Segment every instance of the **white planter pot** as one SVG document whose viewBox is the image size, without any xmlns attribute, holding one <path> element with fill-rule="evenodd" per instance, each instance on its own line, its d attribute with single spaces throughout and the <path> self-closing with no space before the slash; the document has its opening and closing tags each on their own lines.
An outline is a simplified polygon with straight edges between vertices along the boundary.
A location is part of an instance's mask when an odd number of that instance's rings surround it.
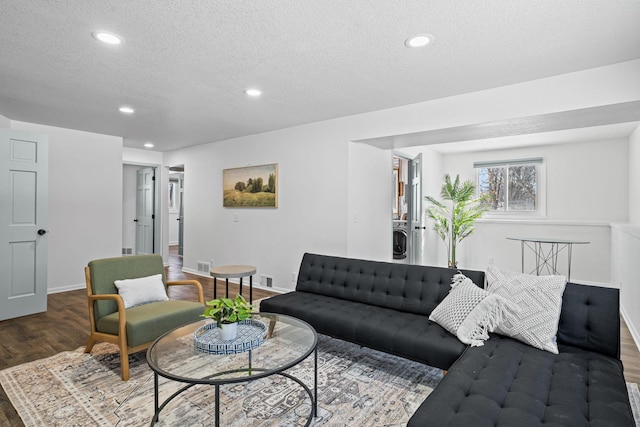
<svg viewBox="0 0 640 427">
<path fill-rule="evenodd" d="M 220 338 L 225 341 L 234 340 L 237 336 L 237 331 L 238 323 L 236 322 L 237 323 L 232 323 L 228 324 L 222 323 L 221 325 Z"/>
</svg>

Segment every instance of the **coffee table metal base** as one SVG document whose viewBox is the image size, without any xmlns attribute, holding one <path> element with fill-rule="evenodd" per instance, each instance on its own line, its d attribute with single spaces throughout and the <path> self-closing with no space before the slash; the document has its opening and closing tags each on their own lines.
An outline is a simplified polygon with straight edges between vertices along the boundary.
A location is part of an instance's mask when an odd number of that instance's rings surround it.
<svg viewBox="0 0 640 427">
<path fill-rule="evenodd" d="M 317 404 L 318 362 L 317 345 L 314 351 L 314 388 L 313 392 L 303 381 L 285 372 L 275 372 L 271 375 L 279 375 L 287 378 L 299 384 L 305 391 L 310 398 L 312 408 L 305 426 L 308 427 L 317 415 Z M 155 412 L 150 425 L 153 426 L 159 421 L 159 415 L 162 410 L 168 404 L 176 397 L 185 391 L 196 385 L 201 384 L 196 382 L 190 383 L 178 390 L 170 396 L 161 404 L 159 404 L 159 374 L 154 371 L 154 408 Z M 220 410 L 219 406 L 220 398 L 220 386 L 228 383 L 223 383 L 219 384 L 214 384 L 215 390 L 215 427 L 220 427 Z M 202 379 L 208 379 L 234 372 L 239 372 L 239 370 L 220 372 L 214 376 L 207 377 Z M 227 384 L 253 381 L 253 377 L 248 379 L 235 379 Z M 250 368 L 242 370 L 264 371 L 264 369 L 254 368 Z M 249 351 L 249 358 L 251 358 L 251 351 Z"/>
</svg>

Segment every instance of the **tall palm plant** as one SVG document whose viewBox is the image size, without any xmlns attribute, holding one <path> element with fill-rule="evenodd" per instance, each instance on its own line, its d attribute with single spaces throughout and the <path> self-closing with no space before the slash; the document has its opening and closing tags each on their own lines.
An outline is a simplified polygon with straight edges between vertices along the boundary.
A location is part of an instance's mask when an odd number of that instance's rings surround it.
<svg viewBox="0 0 640 427">
<path fill-rule="evenodd" d="M 446 173 L 441 190 L 441 198 L 450 203 L 441 202 L 429 196 L 425 198 L 433 205 L 428 208 L 427 213 L 430 218 L 434 220 L 434 228 L 447 247 L 448 257 L 448 267 L 457 268 L 456 250 L 457 245 L 474 231 L 474 222 L 482 216 L 488 209 L 488 204 L 483 203 L 484 197 L 475 197 L 475 186 L 470 179 L 461 183 L 458 174 L 452 183 L 450 175 Z"/>
</svg>

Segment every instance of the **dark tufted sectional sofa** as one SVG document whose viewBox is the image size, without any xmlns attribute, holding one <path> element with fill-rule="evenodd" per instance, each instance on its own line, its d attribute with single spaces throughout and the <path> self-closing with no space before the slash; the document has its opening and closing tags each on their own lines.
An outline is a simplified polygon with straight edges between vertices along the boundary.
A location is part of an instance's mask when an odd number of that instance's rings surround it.
<svg viewBox="0 0 640 427">
<path fill-rule="evenodd" d="M 458 271 L 452 269 L 370 261 L 311 254 L 304 254 L 295 291 L 261 301 L 261 311 L 292 315 L 308 322 L 320 333 L 424 363 L 449 372 L 409 420 L 408 427 L 437 426 L 635 426 L 619 357 L 620 338 L 619 297 L 617 289 L 568 283 L 565 289 L 557 339 L 559 347 L 557 355 L 531 347 L 513 339 L 495 334 L 481 347 L 467 347 L 454 336 L 428 319 L 429 314 L 449 293 L 452 276 Z M 462 270 L 478 286 L 484 286 L 484 272 Z"/>
</svg>

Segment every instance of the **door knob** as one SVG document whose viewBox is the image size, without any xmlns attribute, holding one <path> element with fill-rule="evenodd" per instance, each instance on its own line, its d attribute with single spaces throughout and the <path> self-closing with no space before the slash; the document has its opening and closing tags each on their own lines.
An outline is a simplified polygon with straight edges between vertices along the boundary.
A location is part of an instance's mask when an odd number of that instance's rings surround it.
<svg viewBox="0 0 640 427">
<path fill-rule="evenodd" d="M 138 222 L 138 219 L 135 219 L 132 221 L 137 222 Z"/>
<path fill-rule="evenodd" d="M 47 232 L 47 230 L 41 229 L 40 228 L 37 232 L 37 234 L 41 236 L 46 234 Z"/>
</svg>

